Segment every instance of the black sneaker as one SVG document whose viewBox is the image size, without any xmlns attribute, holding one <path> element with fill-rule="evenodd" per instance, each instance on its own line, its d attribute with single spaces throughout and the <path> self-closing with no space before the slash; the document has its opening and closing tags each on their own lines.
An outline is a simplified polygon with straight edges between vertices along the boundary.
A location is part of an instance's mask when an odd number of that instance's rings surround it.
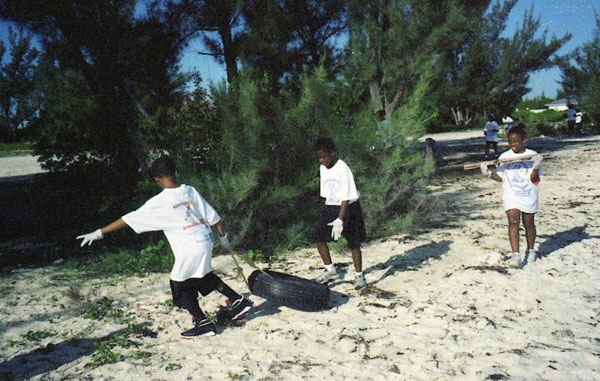
<svg viewBox="0 0 600 381">
<path fill-rule="evenodd" d="M 253 304 L 249 299 L 242 297 L 232 303 L 231 308 L 231 320 L 238 320 L 244 317 L 245 314 L 252 308 Z"/>
<path fill-rule="evenodd" d="M 215 336 L 217 332 L 215 324 L 206 319 L 199 321 L 194 321 L 195 327 L 187 331 L 182 332 L 180 336 L 187 339 L 191 339 L 202 336 Z"/>
</svg>

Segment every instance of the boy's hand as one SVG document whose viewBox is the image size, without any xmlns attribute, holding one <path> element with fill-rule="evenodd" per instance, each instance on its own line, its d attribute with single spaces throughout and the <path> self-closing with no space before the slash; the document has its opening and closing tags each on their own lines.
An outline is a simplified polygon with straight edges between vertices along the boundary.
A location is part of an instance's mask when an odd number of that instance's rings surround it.
<svg viewBox="0 0 600 381">
<path fill-rule="evenodd" d="M 533 164 L 532 169 L 538 169 L 540 166 L 543 159 L 542 155 L 538 154 L 533 157 Z"/>
<path fill-rule="evenodd" d="M 82 235 L 76 237 L 76 239 L 83 239 L 81 243 L 80 247 L 82 247 L 86 244 L 91 245 L 93 241 L 102 239 L 103 238 L 103 234 L 101 230 L 102 229 L 97 229 L 97 230 L 91 233 L 86 234 Z"/>
<path fill-rule="evenodd" d="M 480 165 L 480 167 L 481 173 L 487 177 L 491 177 L 493 172 L 488 168 L 488 163 L 486 162 L 482 162 Z"/>
<path fill-rule="evenodd" d="M 231 250 L 231 245 L 227 234 L 220 236 L 220 243 L 222 247 L 228 250 Z"/>
<path fill-rule="evenodd" d="M 337 241 L 341 235 L 341 234 L 343 230 L 343 222 L 340 218 L 336 218 L 335 220 L 327 224 L 328 226 L 332 226 L 332 231 L 331 235 L 334 241 Z"/>
</svg>

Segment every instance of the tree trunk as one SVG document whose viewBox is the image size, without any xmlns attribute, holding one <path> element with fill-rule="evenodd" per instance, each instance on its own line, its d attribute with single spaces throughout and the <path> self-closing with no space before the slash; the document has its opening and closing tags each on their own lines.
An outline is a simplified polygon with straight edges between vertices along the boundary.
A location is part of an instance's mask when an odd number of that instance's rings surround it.
<svg viewBox="0 0 600 381">
<path fill-rule="evenodd" d="M 227 81 L 231 84 L 236 77 L 238 73 L 237 62 L 237 58 L 234 44 L 231 32 L 231 29 L 228 23 L 219 26 L 219 32 L 221 39 L 223 47 L 223 51 L 224 59 L 226 66 L 227 77 Z"/>
</svg>

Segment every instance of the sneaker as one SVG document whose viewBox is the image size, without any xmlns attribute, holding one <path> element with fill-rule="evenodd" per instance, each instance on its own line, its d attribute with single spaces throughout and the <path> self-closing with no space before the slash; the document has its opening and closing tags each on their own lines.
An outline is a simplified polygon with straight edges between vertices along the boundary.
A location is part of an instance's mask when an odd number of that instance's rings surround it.
<svg viewBox="0 0 600 381">
<path fill-rule="evenodd" d="M 315 278 L 314 280 L 319 283 L 327 283 L 332 280 L 337 279 L 338 279 L 338 275 L 337 270 L 330 271 L 326 269 L 325 269 L 322 274 Z"/>
<path fill-rule="evenodd" d="M 355 289 L 360 289 L 366 286 L 366 282 L 363 274 L 359 275 L 361 276 L 356 276 L 354 281 L 354 285 Z"/>
<path fill-rule="evenodd" d="M 249 299 L 243 297 L 231 303 L 231 311 L 230 309 L 231 316 L 231 320 L 238 320 L 244 317 L 245 314 L 252 308 L 253 304 Z"/>
<path fill-rule="evenodd" d="M 519 268 L 522 266 L 521 254 L 517 252 L 514 253 L 513 252 L 509 261 L 509 265 L 510 267 Z"/>
<path fill-rule="evenodd" d="M 187 339 L 191 339 L 202 336 L 215 336 L 217 332 L 215 324 L 206 319 L 202 320 L 194 320 L 195 327 L 187 331 L 182 332 L 180 336 Z"/>
<path fill-rule="evenodd" d="M 527 263 L 532 263 L 537 260 L 537 252 L 533 249 L 528 249 L 527 252 Z"/>
</svg>

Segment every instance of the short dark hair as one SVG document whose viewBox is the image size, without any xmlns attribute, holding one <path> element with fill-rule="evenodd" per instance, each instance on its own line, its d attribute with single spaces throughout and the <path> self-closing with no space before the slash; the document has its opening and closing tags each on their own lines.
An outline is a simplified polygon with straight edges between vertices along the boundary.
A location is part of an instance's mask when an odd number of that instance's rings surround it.
<svg viewBox="0 0 600 381">
<path fill-rule="evenodd" d="M 315 141 L 314 146 L 314 150 L 315 152 L 321 150 L 323 150 L 331 152 L 335 151 L 335 145 L 332 139 L 328 138 L 320 138 Z"/>
<path fill-rule="evenodd" d="M 510 134 L 514 133 L 520 135 L 524 140 L 526 137 L 526 128 L 524 124 L 523 123 L 519 123 L 518 125 L 514 127 L 509 130 L 508 134 Z"/>
<path fill-rule="evenodd" d="M 153 162 L 150 169 L 150 175 L 154 178 L 159 178 L 166 177 L 175 178 L 177 169 L 173 160 L 169 157 L 161 157 Z"/>
</svg>

